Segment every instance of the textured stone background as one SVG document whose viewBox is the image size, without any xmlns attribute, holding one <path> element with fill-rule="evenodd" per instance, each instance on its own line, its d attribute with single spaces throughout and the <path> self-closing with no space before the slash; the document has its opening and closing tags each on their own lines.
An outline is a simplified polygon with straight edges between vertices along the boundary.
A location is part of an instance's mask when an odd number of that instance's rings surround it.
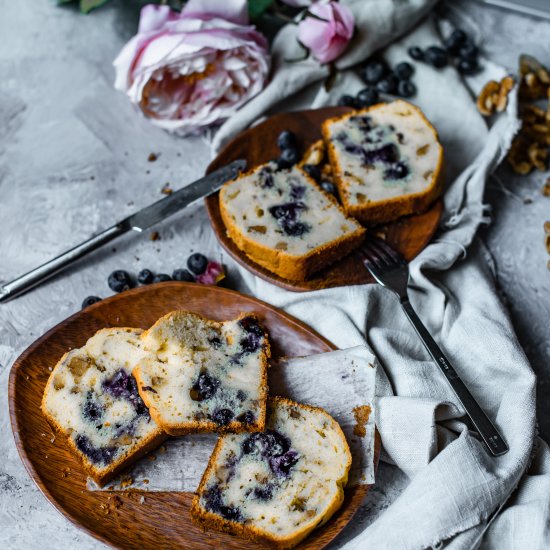
<svg viewBox="0 0 550 550">
<path fill-rule="evenodd" d="M 112 60 L 137 27 L 137 1 L 113 0 L 111 4 L 87 17 L 42 0 L 12 1 L 0 0 L 0 221 L 0 281 L 6 281 L 44 261 L 140 207 L 160 198 L 160 189 L 167 181 L 175 188 L 200 176 L 210 157 L 208 144 L 200 138 L 182 140 L 169 136 L 135 114 L 125 97 L 113 90 Z M 110 295 L 105 279 L 112 270 L 120 267 L 135 272 L 144 267 L 169 272 L 180 266 L 201 241 L 202 251 L 215 258 L 221 254 L 200 206 L 159 226 L 161 240 L 152 243 L 147 235 L 132 235 L 84 260 L 63 275 L 0 308 L 0 548 L 55 548 L 62 550 L 78 545 L 81 550 L 104 547 L 71 525 L 52 508 L 29 479 L 17 455 L 10 430 L 7 397 L 8 374 L 13 361 L 37 336 L 79 309 L 82 299 L 88 294 Z M 550 342 L 547 325 L 550 318 L 550 273 L 543 238 L 543 222 L 550 217 L 550 200 L 539 193 L 544 177 L 514 178 L 504 165 L 488 184 L 487 201 L 492 207 L 492 224 L 481 233 L 494 258 L 502 294 L 507 301 L 519 337 L 539 378 L 539 420 L 543 436 L 550 441 L 550 403 L 544 399 L 550 382 Z M 463 0 L 453 3 L 479 31 L 485 51 L 493 60 L 515 70 L 519 52 L 528 52 L 550 64 L 550 21 L 542 21 Z M 384 480 L 400 474 L 385 464 L 380 469 L 376 488 L 356 518 L 354 528 L 359 530 L 387 506 L 396 495 L 386 494 Z M 156 163 L 147 162 L 149 152 L 161 152 Z M 221 255 L 231 271 L 233 263 Z"/>
</svg>

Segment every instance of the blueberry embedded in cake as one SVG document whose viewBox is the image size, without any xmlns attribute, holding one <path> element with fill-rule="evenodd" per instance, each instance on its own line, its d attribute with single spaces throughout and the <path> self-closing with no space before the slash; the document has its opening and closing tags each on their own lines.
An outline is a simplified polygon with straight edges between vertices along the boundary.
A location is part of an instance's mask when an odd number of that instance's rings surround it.
<svg viewBox="0 0 550 550">
<path fill-rule="evenodd" d="M 160 444 L 167 437 L 150 416 L 149 412 L 138 392 L 136 381 L 131 373 L 135 363 L 144 355 L 139 338 L 140 329 L 116 328 L 102 330 L 88 340 L 84 347 L 68 352 L 54 368 L 47 383 L 42 403 L 42 410 L 50 423 L 56 430 L 66 435 L 70 446 L 82 461 L 85 469 L 99 485 L 103 485 L 134 461 Z"/>
<path fill-rule="evenodd" d="M 364 230 L 355 220 L 348 218 L 335 199 L 321 190 L 313 178 L 300 168 L 282 169 L 274 163 L 267 163 L 224 185 L 220 193 L 220 205 L 221 215 L 230 237 L 240 249 L 255 262 L 283 278 L 293 280 L 304 280 L 320 269 L 343 257 L 360 244 L 364 236 Z"/>
<path fill-rule="evenodd" d="M 351 454 L 343 433 L 336 421 L 321 409 L 295 403 L 287 399 L 277 397 L 269 399 L 268 414 L 265 431 L 251 434 L 228 434 L 219 439 L 195 496 L 191 510 L 193 520 L 203 527 L 219 529 L 273 545 L 279 548 L 291 548 L 305 538 L 312 530 L 326 522 L 343 503 L 343 491 L 351 464 Z"/>
<path fill-rule="evenodd" d="M 371 108 L 327 120 L 323 126 L 323 135 L 328 147 L 329 157 L 343 206 L 347 213 L 367 225 L 389 222 L 401 216 L 426 211 L 441 192 L 442 183 L 441 172 L 443 157 L 443 150 L 435 130 L 418 108 L 402 100 L 376 105 Z"/>
<path fill-rule="evenodd" d="M 244 314 L 237 319 L 223 322 L 210 321 L 190 312 L 178 311 L 166 315 L 141 336 L 146 350 L 151 353 L 134 370 L 140 394 L 156 422 L 170 435 L 181 435 L 194 432 L 257 431 L 264 428 L 267 394 L 267 361 L 270 355 L 270 346 L 267 334 L 254 315 Z"/>
</svg>

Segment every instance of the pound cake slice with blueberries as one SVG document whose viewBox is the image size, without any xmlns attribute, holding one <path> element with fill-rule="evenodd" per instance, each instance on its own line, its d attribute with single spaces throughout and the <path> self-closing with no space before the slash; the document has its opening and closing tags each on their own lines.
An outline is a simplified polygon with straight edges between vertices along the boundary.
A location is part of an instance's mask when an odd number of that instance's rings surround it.
<svg viewBox="0 0 550 550">
<path fill-rule="evenodd" d="M 182 435 L 187 433 L 223 431 L 256 431 L 264 429 L 267 394 L 267 371 L 270 346 L 267 334 L 254 315 L 242 314 L 238 319 L 222 322 L 211 321 L 193 313 L 184 311 L 176 311 L 166 315 L 142 335 L 143 344 L 151 354 L 136 366 L 134 373 L 138 382 L 138 389 L 154 420 L 170 435 Z"/>
<path fill-rule="evenodd" d="M 272 162 L 260 166 L 232 181 L 225 184 L 220 193 L 220 206 L 221 214 L 229 236 L 242 251 L 261 266 L 283 278 L 293 280 L 304 280 L 320 269 L 345 256 L 362 242 L 365 231 L 355 220 L 348 218 L 334 197 L 324 192 L 309 175 L 299 168 L 282 169 Z"/>
<path fill-rule="evenodd" d="M 296 403 L 284 398 L 269 398 L 268 413 L 265 431 L 252 434 L 228 434 L 218 440 L 191 507 L 191 514 L 194 521 L 204 528 L 211 528 L 228 532 L 284 549 L 294 547 L 316 528 L 325 523 L 341 506 L 351 464 L 351 454 L 345 437 L 338 423 L 322 409 Z"/>
<path fill-rule="evenodd" d="M 66 353 L 52 371 L 46 386 L 42 402 L 42 410 L 52 427 L 67 436 L 69 445 L 81 460 L 86 471 L 101 487 L 133 462 L 153 449 L 166 439 L 166 435 L 152 419 L 147 408 L 138 393 L 136 382 L 131 373 L 134 364 L 144 356 L 140 337 L 141 330 L 126 328 L 103 329 L 87 341 L 84 347 Z"/>
<path fill-rule="evenodd" d="M 385 104 L 379 104 L 364 110 L 329 119 L 323 123 L 323 134 L 341 200 L 346 213 L 354 217 L 367 226 L 388 222 L 402 216 L 426 211 L 442 191 L 442 176 L 443 150 L 436 131 L 418 108 L 401 99 Z"/>
</svg>

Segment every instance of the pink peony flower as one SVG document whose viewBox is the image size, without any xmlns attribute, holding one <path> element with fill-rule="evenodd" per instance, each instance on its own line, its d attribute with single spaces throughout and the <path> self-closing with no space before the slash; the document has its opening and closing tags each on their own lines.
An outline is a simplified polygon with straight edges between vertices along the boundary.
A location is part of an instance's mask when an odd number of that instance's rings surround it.
<svg viewBox="0 0 550 550">
<path fill-rule="evenodd" d="M 192 133 L 226 118 L 263 89 L 269 69 L 269 59 L 266 39 L 248 24 L 247 0 L 189 0 L 181 13 L 174 12 L 167 5 L 147 5 L 142 8 L 138 32 L 124 47 L 114 62 L 116 73 L 115 88 L 125 92 L 133 103 L 138 106 L 151 121 L 162 128 L 184 134 Z"/>
<path fill-rule="evenodd" d="M 225 273 L 222 265 L 218 263 L 213 261 L 209 261 L 204 273 L 196 277 L 196 282 L 203 284 L 212 285 L 216 284 L 225 278 Z"/>
<path fill-rule="evenodd" d="M 327 63 L 339 57 L 346 48 L 353 35 L 354 29 L 354 17 L 351 11 L 347 6 L 332 1 L 327 3 L 315 3 L 307 10 L 309 15 L 300 22 L 298 28 L 298 38 L 302 44 L 308 48 L 316 59 L 322 63 Z"/>
</svg>

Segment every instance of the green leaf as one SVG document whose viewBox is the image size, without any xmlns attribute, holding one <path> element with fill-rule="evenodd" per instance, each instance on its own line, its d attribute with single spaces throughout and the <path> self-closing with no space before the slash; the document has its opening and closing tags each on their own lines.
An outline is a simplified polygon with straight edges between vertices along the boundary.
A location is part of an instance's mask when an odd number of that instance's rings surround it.
<svg viewBox="0 0 550 550">
<path fill-rule="evenodd" d="M 80 0 L 80 11 L 85 14 L 89 13 L 92 10 L 106 3 L 109 0 Z"/>
<path fill-rule="evenodd" d="M 274 0 L 248 0 L 248 8 L 249 16 L 252 21 L 258 18 L 273 4 Z"/>
</svg>

